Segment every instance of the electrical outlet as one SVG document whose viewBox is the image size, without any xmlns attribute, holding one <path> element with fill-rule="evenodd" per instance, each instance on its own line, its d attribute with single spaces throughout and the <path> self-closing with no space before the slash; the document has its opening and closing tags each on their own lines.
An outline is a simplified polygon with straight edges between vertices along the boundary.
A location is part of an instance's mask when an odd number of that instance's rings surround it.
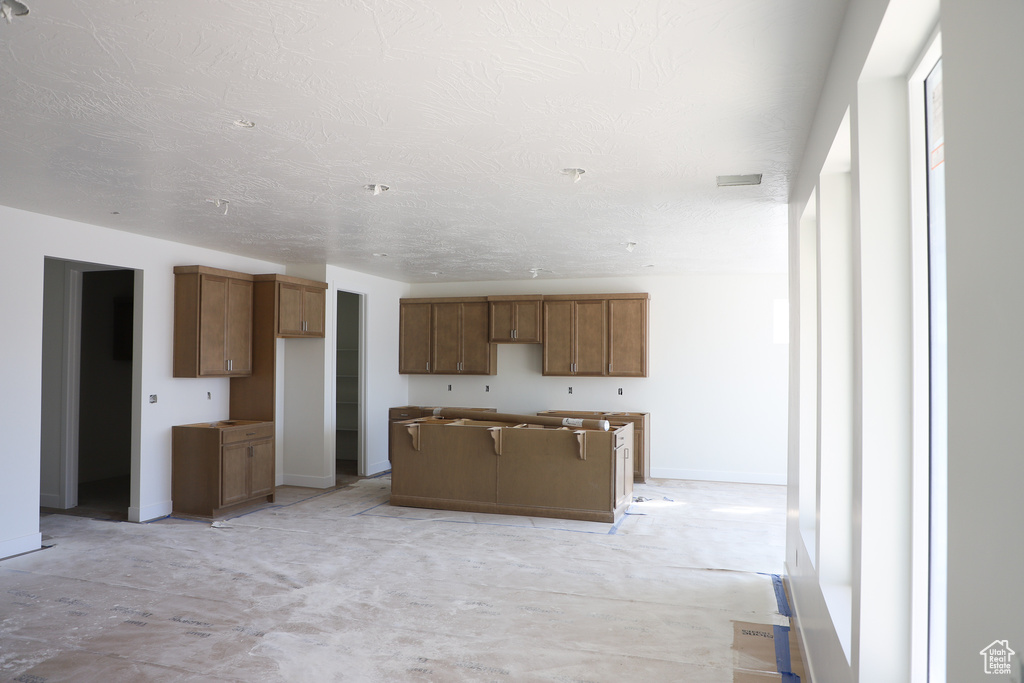
<svg viewBox="0 0 1024 683">
<path fill-rule="evenodd" d="M 618 395 L 623 395 L 623 390 L 620 386 L 620 388 L 618 388 Z"/>
<path fill-rule="evenodd" d="M 489 385 L 485 385 L 485 392 L 489 392 Z"/>
<path fill-rule="evenodd" d="M 154 394 L 149 396 L 149 402 L 152 404 L 156 404 L 158 399 L 156 394 Z"/>
<path fill-rule="evenodd" d="M 573 392 L 573 388 L 571 386 L 569 387 L 568 388 L 568 394 L 570 394 L 570 396 Z"/>
<path fill-rule="evenodd" d="M 211 392 L 207 392 L 207 398 L 208 400 L 212 400 L 212 394 Z M 621 394 L 621 389 L 620 392 Z"/>
<path fill-rule="evenodd" d="M 450 383 L 448 386 L 448 391 L 451 392 L 452 390 L 452 386 Z"/>
</svg>

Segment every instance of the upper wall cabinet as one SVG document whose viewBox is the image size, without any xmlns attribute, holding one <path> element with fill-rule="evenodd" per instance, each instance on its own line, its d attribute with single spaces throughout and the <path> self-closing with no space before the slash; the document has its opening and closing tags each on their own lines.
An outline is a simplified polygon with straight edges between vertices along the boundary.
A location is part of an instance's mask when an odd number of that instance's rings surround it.
<svg viewBox="0 0 1024 683">
<path fill-rule="evenodd" d="M 175 294 L 173 354 L 173 377 L 247 376 L 252 372 L 253 277 L 247 274 L 199 266 L 175 266 Z"/>
<path fill-rule="evenodd" d="M 400 303 L 400 349 L 399 372 L 403 374 L 476 374 L 487 375 L 496 373 L 496 348 L 489 342 L 488 307 L 486 297 L 468 298 L 420 299 L 403 299 Z"/>
<path fill-rule="evenodd" d="M 399 370 L 400 374 L 429 374 L 431 370 L 431 342 L 432 304 L 414 300 L 402 300 L 400 304 Z"/>
<path fill-rule="evenodd" d="M 606 374 L 608 325 L 607 320 L 607 305 L 605 299 L 590 299 L 578 300 L 549 297 L 544 300 L 544 330 L 543 375 L 601 376 Z"/>
<path fill-rule="evenodd" d="M 306 337 L 325 338 L 325 325 L 326 283 L 278 274 L 256 275 L 255 281 L 273 281 L 275 285 L 275 302 L 276 316 L 275 337 Z"/>
<path fill-rule="evenodd" d="M 490 342 L 495 343 L 542 343 L 542 296 L 488 296 L 490 310 Z"/>
<path fill-rule="evenodd" d="M 644 294 L 642 299 L 638 297 L 624 298 L 608 298 L 608 309 L 609 338 L 608 345 L 608 376 L 639 377 L 646 377 L 648 373 L 648 298 Z"/>
<path fill-rule="evenodd" d="M 558 376 L 600 376 L 647 377 L 648 294 L 617 294 L 544 296 L 544 331 L 543 374 Z"/>
</svg>

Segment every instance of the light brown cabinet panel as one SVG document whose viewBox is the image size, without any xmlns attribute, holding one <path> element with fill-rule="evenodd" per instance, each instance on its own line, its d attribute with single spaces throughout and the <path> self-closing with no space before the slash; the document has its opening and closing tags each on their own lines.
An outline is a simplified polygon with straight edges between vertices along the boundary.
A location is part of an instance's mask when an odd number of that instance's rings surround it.
<svg viewBox="0 0 1024 683">
<path fill-rule="evenodd" d="M 325 337 L 325 311 L 326 293 L 324 283 L 303 284 L 278 280 L 277 285 L 278 322 L 276 333 L 278 337 Z"/>
<path fill-rule="evenodd" d="M 492 296 L 488 298 L 490 309 L 490 341 L 494 343 L 542 343 L 542 298 L 525 296 Z"/>
<path fill-rule="evenodd" d="M 400 303 L 400 355 L 399 372 L 405 374 L 494 374 L 496 370 L 496 349 L 489 341 L 489 308 L 484 298 L 454 300 L 432 299 L 426 300 L 406 299 Z"/>
<path fill-rule="evenodd" d="M 543 375 L 598 376 L 606 374 L 607 348 L 607 305 L 604 299 L 568 300 L 544 300 L 544 324 Z"/>
<path fill-rule="evenodd" d="M 608 299 L 608 339 L 608 372 L 609 376 L 639 377 L 647 377 L 648 299 Z"/>
<path fill-rule="evenodd" d="M 276 473 L 273 422 L 230 420 L 211 423 L 199 423 L 172 427 L 172 505 L 176 512 L 204 516 L 214 516 L 231 508 L 256 501 L 274 501 Z"/>
<path fill-rule="evenodd" d="M 399 364 L 399 374 L 429 374 L 431 370 L 431 346 L 432 304 L 413 301 L 401 301 L 400 306 Z"/>
<path fill-rule="evenodd" d="M 629 423 L 633 425 L 633 434 L 634 440 L 633 447 L 626 456 L 628 460 L 632 461 L 630 468 L 633 474 L 633 483 L 645 483 L 650 476 L 650 414 L 641 412 L 578 411 L 566 410 L 547 410 L 536 413 L 542 416 L 564 417 L 590 419 L 606 419 L 614 425 L 618 424 Z"/>
<path fill-rule="evenodd" d="M 251 275 L 197 266 L 187 266 L 174 268 L 175 278 L 173 377 L 247 376 L 252 370 L 253 281 Z"/>
</svg>

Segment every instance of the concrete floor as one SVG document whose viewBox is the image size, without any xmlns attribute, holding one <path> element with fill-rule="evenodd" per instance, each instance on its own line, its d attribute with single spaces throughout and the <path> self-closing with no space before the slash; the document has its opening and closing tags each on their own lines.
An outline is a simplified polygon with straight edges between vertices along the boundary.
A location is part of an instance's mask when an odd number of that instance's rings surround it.
<svg viewBox="0 0 1024 683">
<path fill-rule="evenodd" d="M 629 680 L 707 682 L 780 680 L 773 661 L 762 661 L 737 643 L 742 624 L 785 625 L 770 575 L 783 572 L 785 487 L 664 480 L 636 486 L 633 510 L 618 525 L 390 507 L 388 477 L 352 480 L 333 492 L 280 486 L 276 504 L 216 523 L 170 518 L 143 525 L 48 513 L 40 519 L 46 549 L 0 562 L 0 679 L 31 683 L 63 681 L 367 681 L 549 681 L 577 683 Z"/>
</svg>

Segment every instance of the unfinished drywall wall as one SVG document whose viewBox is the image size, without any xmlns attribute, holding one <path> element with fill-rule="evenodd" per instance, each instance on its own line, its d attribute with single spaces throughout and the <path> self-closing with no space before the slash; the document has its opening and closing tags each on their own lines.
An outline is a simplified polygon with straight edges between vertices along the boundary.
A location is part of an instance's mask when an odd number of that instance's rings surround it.
<svg viewBox="0 0 1024 683">
<path fill-rule="evenodd" d="M 409 403 L 416 405 L 453 405 L 494 407 L 503 411 L 525 413 L 548 409 L 635 411 L 651 413 L 651 476 L 661 477 L 763 483 L 785 482 L 787 345 L 774 343 L 773 332 L 774 301 L 787 298 L 785 274 L 693 274 L 679 276 L 574 280 L 535 279 L 509 282 L 430 284 L 414 285 L 412 296 L 457 296 L 534 293 L 549 294 L 648 292 L 651 296 L 649 312 L 649 376 L 645 378 L 543 377 L 540 344 L 501 344 L 498 349 L 496 376 L 409 376 Z"/>
</svg>

